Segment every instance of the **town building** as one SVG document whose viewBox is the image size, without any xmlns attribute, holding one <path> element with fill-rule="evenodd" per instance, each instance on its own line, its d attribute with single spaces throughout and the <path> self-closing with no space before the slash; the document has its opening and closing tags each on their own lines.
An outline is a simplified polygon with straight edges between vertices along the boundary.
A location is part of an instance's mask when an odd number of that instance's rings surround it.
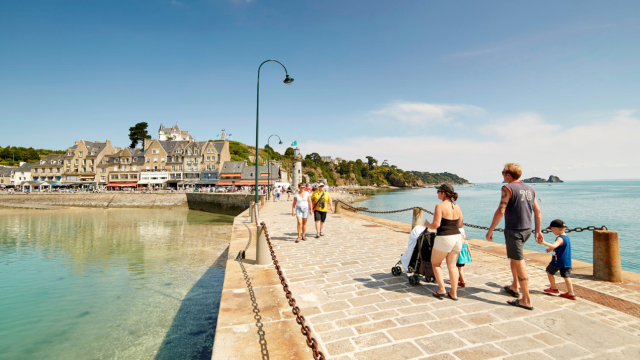
<svg viewBox="0 0 640 360">
<path fill-rule="evenodd" d="M 109 188 L 136 188 L 140 177 L 140 172 L 145 163 L 145 153 L 140 149 L 130 148 L 126 148 L 121 150 L 120 149 L 114 154 L 103 157 L 98 167 L 98 185 Z"/>
<path fill-rule="evenodd" d="M 16 168 L 3 166 L 0 165 L 0 185 L 7 186 L 5 185 L 10 185 L 12 184 L 11 179 L 11 175 L 13 171 Z"/>
<path fill-rule="evenodd" d="M 255 165 L 247 165 L 247 161 L 229 161 L 224 164 L 220 172 L 220 178 L 217 184 L 219 186 L 255 186 Z M 258 166 L 259 176 L 259 185 L 268 185 L 269 175 L 267 166 Z M 278 166 L 273 166 L 270 168 L 271 174 L 270 178 L 272 186 L 275 182 L 279 182 L 281 178 L 281 168 Z"/>
<path fill-rule="evenodd" d="M 25 182 L 32 181 L 31 170 L 32 166 L 36 165 L 38 163 L 30 163 L 20 162 L 18 168 L 12 169 L 11 176 L 11 184 L 17 187 L 21 186 Z"/>
<path fill-rule="evenodd" d="M 190 135 L 188 131 L 180 130 L 177 124 L 169 128 L 165 127 L 161 123 L 158 134 L 158 140 L 163 141 L 195 141 L 195 139 Z"/>
</svg>

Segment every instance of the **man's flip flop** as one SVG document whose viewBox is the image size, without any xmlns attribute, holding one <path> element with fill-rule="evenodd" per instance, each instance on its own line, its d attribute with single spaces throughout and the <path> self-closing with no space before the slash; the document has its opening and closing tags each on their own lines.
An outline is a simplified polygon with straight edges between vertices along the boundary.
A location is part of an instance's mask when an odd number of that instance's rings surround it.
<svg viewBox="0 0 640 360">
<path fill-rule="evenodd" d="M 517 300 L 508 301 L 506 302 L 510 305 L 523 308 L 529 310 L 534 310 L 534 308 L 523 305 L 519 303 L 519 299 L 515 299 Z"/>
<path fill-rule="evenodd" d="M 446 294 L 440 294 L 436 292 L 433 292 L 433 296 L 439 299 L 442 299 L 448 295 L 448 293 Z"/>
<path fill-rule="evenodd" d="M 502 288 L 504 290 L 511 296 L 517 298 L 519 298 L 519 293 L 517 293 L 510 289 L 511 288 L 507 285 Z"/>
</svg>

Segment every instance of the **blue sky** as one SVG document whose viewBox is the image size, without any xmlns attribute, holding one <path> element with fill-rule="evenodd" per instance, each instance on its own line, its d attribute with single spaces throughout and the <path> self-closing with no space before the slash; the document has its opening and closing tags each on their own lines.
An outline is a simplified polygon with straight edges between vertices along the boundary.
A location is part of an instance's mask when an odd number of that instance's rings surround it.
<svg viewBox="0 0 640 360">
<path fill-rule="evenodd" d="M 155 135 L 159 124 L 177 124 L 200 140 L 214 138 L 224 127 L 238 142 L 255 143 L 256 67 L 268 57 L 282 61 L 296 80 L 290 87 L 283 84 L 284 70 L 274 62 L 263 66 L 261 81 L 261 147 L 272 132 L 280 135 L 285 143 L 297 140 L 303 153 L 313 152 L 355 160 L 370 155 L 409 170 L 454 172 L 473 181 L 499 181 L 501 165 L 507 161 L 521 162 L 528 176 L 556 175 L 568 179 L 640 178 L 640 163 L 636 138 L 640 133 L 640 45 L 640 1 L 550 1 L 528 2 L 496 1 L 234 1 L 230 0 L 132 1 L 0 1 L 0 145 L 66 149 L 77 139 L 97 140 L 110 139 L 118 146 L 128 146 L 128 127 L 145 120 Z"/>
</svg>

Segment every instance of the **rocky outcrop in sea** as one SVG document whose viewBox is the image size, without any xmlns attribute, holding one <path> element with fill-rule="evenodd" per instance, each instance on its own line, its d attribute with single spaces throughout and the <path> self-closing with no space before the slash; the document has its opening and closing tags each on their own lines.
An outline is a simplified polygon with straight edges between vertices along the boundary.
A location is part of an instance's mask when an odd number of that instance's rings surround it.
<svg viewBox="0 0 640 360">
<path fill-rule="evenodd" d="M 534 177 L 526 179 L 523 180 L 524 183 L 560 183 L 564 182 L 558 177 L 553 175 L 550 175 L 548 179 L 549 180 L 542 179 L 544 178 Z"/>
</svg>

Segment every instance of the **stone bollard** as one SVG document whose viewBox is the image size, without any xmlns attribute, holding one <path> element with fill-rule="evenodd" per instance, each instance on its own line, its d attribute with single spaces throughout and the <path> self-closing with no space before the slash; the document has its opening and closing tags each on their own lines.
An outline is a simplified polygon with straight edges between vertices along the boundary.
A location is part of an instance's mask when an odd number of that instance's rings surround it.
<svg viewBox="0 0 640 360">
<path fill-rule="evenodd" d="M 412 230 L 417 226 L 421 226 L 423 225 L 422 214 L 422 209 L 418 208 L 413 208 L 412 228 Z"/>
<path fill-rule="evenodd" d="M 250 215 L 251 223 L 254 224 L 256 223 L 255 214 L 255 202 L 253 201 L 251 201 L 249 211 L 250 209 Z"/>
<path fill-rule="evenodd" d="M 622 275 L 620 254 L 619 247 L 619 240 L 617 231 L 601 230 L 594 230 L 593 237 L 593 274 L 595 279 L 605 281 L 618 283 L 622 281 Z"/>
<path fill-rule="evenodd" d="M 342 209 L 341 210 L 342 205 L 341 202 L 337 201 L 336 200 L 335 208 L 335 212 L 336 214 L 340 214 Z"/>
<path fill-rule="evenodd" d="M 264 194 L 261 198 L 260 196 L 260 207 L 263 207 L 265 204 L 265 197 Z"/>
<path fill-rule="evenodd" d="M 256 253 L 256 265 L 269 265 L 271 262 L 270 252 L 267 243 L 265 234 L 261 225 L 257 225 L 257 230 Z"/>
</svg>

